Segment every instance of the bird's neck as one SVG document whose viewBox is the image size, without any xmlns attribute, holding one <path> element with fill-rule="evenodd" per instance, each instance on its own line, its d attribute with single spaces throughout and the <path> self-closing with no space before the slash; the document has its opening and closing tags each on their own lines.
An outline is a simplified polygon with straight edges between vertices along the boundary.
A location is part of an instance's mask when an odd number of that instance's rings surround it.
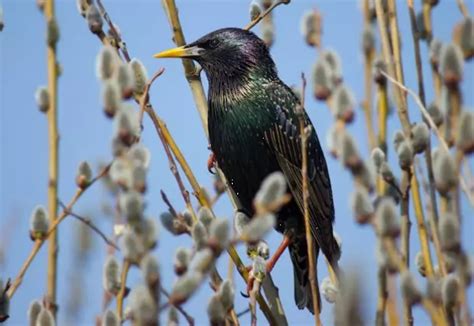
<svg viewBox="0 0 474 326">
<path fill-rule="evenodd" d="M 220 110 L 230 110 L 248 100 L 250 100 L 260 93 L 264 87 L 264 85 L 270 83 L 278 78 L 273 71 L 263 70 L 258 67 L 254 67 L 246 71 L 233 74 L 229 74 L 228 71 L 222 74 L 217 73 L 208 73 L 209 87 L 209 99 L 211 110 L 215 109 Z"/>
</svg>

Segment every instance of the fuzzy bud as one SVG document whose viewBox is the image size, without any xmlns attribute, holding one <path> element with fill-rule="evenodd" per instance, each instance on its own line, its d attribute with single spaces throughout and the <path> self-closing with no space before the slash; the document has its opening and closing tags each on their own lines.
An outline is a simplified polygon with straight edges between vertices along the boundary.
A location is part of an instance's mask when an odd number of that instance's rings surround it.
<svg viewBox="0 0 474 326">
<path fill-rule="evenodd" d="M 305 40 L 308 45 L 313 47 L 317 46 L 319 42 L 320 28 L 320 16 L 317 11 L 313 10 L 305 12 L 302 18 L 301 23 L 301 32 Z"/>
<path fill-rule="evenodd" d="M 443 195 L 447 195 L 450 191 L 456 187 L 458 181 L 458 177 L 456 171 L 456 167 L 454 161 L 449 153 L 444 150 L 438 150 L 436 156 L 433 156 L 433 170 L 435 178 L 435 184 L 438 191 Z"/>
<path fill-rule="evenodd" d="M 376 209 L 375 215 L 376 217 L 376 227 L 378 232 L 380 236 L 385 237 L 398 237 L 400 233 L 400 223 L 395 202 L 390 198 L 384 198 L 380 200 L 380 201 Z"/>
<path fill-rule="evenodd" d="M 119 197 L 119 206 L 121 211 L 124 215 L 129 223 L 135 223 L 142 219 L 144 207 L 143 199 L 142 195 L 135 191 L 126 191 L 128 192 L 121 193 Z"/>
<path fill-rule="evenodd" d="M 343 85 L 339 85 L 335 90 L 333 94 L 333 101 L 334 113 L 337 119 L 344 121 L 345 123 L 349 123 L 353 121 L 354 115 L 355 100 L 353 94 L 347 87 Z"/>
<path fill-rule="evenodd" d="M 425 260 L 423 256 L 422 252 L 418 252 L 415 257 L 415 264 L 420 275 L 424 277 L 426 277 L 426 265 Z"/>
<path fill-rule="evenodd" d="M 327 147 L 331 154 L 334 158 L 338 158 L 340 150 L 339 145 L 341 133 L 337 129 L 336 125 L 333 124 L 328 131 L 328 132 L 326 136 L 326 141 Z"/>
<path fill-rule="evenodd" d="M 48 46 L 48 47 L 55 48 L 60 36 L 59 27 L 55 18 L 51 18 L 48 20 L 47 29 L 47 33 L 46 38 Z"/>
<path fill-rule="evenodd" d="M 86 17 L 87 10 L 91 3 L 91 0 L 76 0 L 76 3 L 77 9 L 81 16 Z"/>
<path fill-rule="evenodd" d="M 147 171 L 145 167 L 141 165 L 137 165 L 133 167 L 131 178 L 132 176 L 132 181 L 133 189 L 137 191 L 138 192 L 143 193 L 145 192 L 147 188 L 146 179 Z"/>
<path fill-rule="evenodd" d="M 189 249 L 183 247 L 179 247 L 176 251 L 174 259 L 174 270 L 175 272 L 178 276 L 183 274 L 187 272 L 189 264 L 191 257 L 191 253 Z"/>
<path fill-rule="evenodd" d="M 262 11 L 262 9 L 258 1 L 254 0 L 250 3 L 249 9 L 250 19 L 252 21 L 258 18 Z"/>
<path fill-rule="evenodd" d="M 266 214 L 261 216 L 257 216 L 251 219 L 250 223 L 243 228 L 241 236 L 244 241 L 252 243 L 252 242 L 256 242 L 262 239 L 265 235 L 267 233 L 275 226 L 276 220 L 275 215 L 271 214 Z"/>
<path fill-rule="evenodd" d="M 218 174 L 216 174 L 214 179 L 213 186 L 216 193 L 217 194 L 223 194 L 226 190 L 226 186 Z"/>
<path fill-rule="evenodd" d="M 244 213 L 239 211 L 237 211 L 234 217 L 234 228 L 238 236 L 242 236 L 244 229 L 250 222 L 250 218 Z"/>
<path fill-rule="evenodd" d="M 274 28 L 273 23 L 270 23 L 266 22 L 261 25 L 261 38 L 268 48 L 269 48 L 273 45 L 274 41 L 275 32 Z"/>
<path fill-rule="evenodd" d="M 362 162 L 360 169 L 356 171 L 352 171 L 355 177 L 356 176 L 359 183 L 364 186 L 367 190 L 367 191 L 372 192 L 374 188 L 375 184 L 375 172 L 373 166 L 370 161 L 368 162 Z"/>
<path fill-rule="evenodd" d="M 397 152 L 399 165 L 401 169 L 405 170 L 409 170 L 413 162 L 413 154 L 414 156 L 412 144 L 408 141 L 403 141 L 399 146 Z"/>
<path fill-rule="evenodd" d="M 143 166 L 146 170 L 149 166 L 151 159 L 151 154 L 148 148 L 147 148 L 141 143 L 134 143 L 130 148 L 130 149 L 128 153 L 128 157 L 132 160 L 134 164 Z"/>
<path fill-rule="evenodd" d="M 331 76 L 331 69 L 330 65 L 326 62 L 322 60 L 318 60 L 313 67 L 312 77 L 313 81 L 313 89 L 314 95 L 316 99 L 324 101 L 328 99 L 331 94 L 333 86 Z"/>
<path fill-rule="evenodd" d="M 458 295 L 459 295 L 460 285 L 457 276 L 453 274 L 449 274 L 443 279 L 441 291 L 442 299 L 444 305 L 447 310 L 451 310 L 453 308 L 458 304 L 459 300 Z"/>
<path fill-rule="evenodd" d="M 433 39 L 431 42 L 430 47 L 430 52 L 429 50 L 431 64 L 437 69 L 439 65 L 441 53 L 443 46 L 442 42 L 441 41 L 437 39 Z"/>
<path fill-rule="evenodd" d="M 179 326 L 179 318 L 177 309 L 173 306 L 169 306 L 171 307 L 168 310 L 168 314 L 167 325 L 170 326 Z"/>
<path fill-rule="evenodd" d="M 30 221 L 30 236 L 32 240 L 41 240 L 45 238 L 48 233 L 49 227 L 49 218 L 47 210 L 42 206 L 37 206 L 33 211 Z"/>
<path fill-rule="evenodd" d="M 380 169 L 380 174 L 385 181 L 389 183 L 392 183 L 395 179 L 395 177 L 388 163 L 387 162 L 383 162 Z"/>
<path fill-rule="evenodd" d="M 197 250 L 199 250 L 203 248 L 208 245 L 207 244 L 208 236 L 206 228 L 201 222 L 199 222 L 194 224 L 191 234 L 194 242 L 194 244 Z"/>
<path fill-rule="evenodd" d="M 260 240 L 257 244 L 256 249 L 258 256 L 262 257 L 264 259 L 268 259 L 270 255 L 270 250 L 268 245 L 266 241 L 262 240 Z"/>
<path fill-rule="evenodd" d="M 43 308 L 38 315 L 36 323 L 36 326 L 55 326 L 56 324 L 55 320 L 53 315 L 49 309 Z"/>
<path fill-rule="evenodd" d="M 160 219 L 163 226 L 163 227 L 171 233 L 175 235 L 179 234 L 178 233 L 176 228 L 175 227 L 175 222 L 176 218 L 170 213 L 168 212 L 164 212 L 160 214 Z"/>
<path fill-rule="evenodd" d="M 50 99 L 49 92 L 47 88 L 42 86 L 37 89 L 35 93 L 35 100 L 40 112 L 45 113 L 47 112 L 50 106 Z"/>
<path fill-rule="evenodd" d="M 353 172 L 359 171 L 362 165 L 363 165 L 363 161 L 362 161 L 356 144 L 354 139 L 348 132 L 344 132 L 341 136 L 340 140 L 341 160 L 345 167 L 349 169 Z"/>
<path fill-rule="evenodd" d="M 120 139 L 123 144 L 127 146 L 131 146 L 136 140 L 140 134 L 140 126 L 138 114 L 133 107 L 127 105 L 122 107 L 117 113 L 114 118 L 114 127 L 115 129 L 114 134 Z"/>
<path fill-rule="evenodd" d="M 139 285 L 132 290 L 130 294 L 129 303 L 132 316 L 135 325 L 156 325 L 157 323 L 158 308 L 154 299 L 148 287 L 143 285 Z"/>
<path fill-rule="evenodd" d="M 409 305 L 413 305 L 419 303 L 422 299 L 422 294 L 418 288 L 416 284 L 415 280 L 411 273 L 408 271 L 406 271 L 401 274 L 401 290 L 402 294 L 405 299 L 405 300 Z"/>
<path fill-rule="evenodd" d="M 369 55 L 374 52 L 375 46 L 375 34 L 373 29 L 371 25 L 366 25 L 364 28 L 362 35 L 362 49 L 365 55 Z"/>
<path fill-rule="evenodd" d="M 104 84 L 102 93 L 103 105 L 103 110 L 107 117 L 114 117 L 116 112 L 120 109 L 121 101 L 120 91 L 117 83 L 113 80 L 107 80 Z"/>
<path fill-rule="evenodd" d="M 145 253 L 145 249 L 141 240 L 136 233 L 130 230 L 126 230 L 123 235 L 121 240 L 121 248 L 124 258 L 128 260 L 129 262 L 137 264 Z"/>
<path fill-rule="evenodd" d="M 120 326 L 120 322 L 118 317 L 115 311 L 108 309 L 104 314 L 102 318 L 102 326 Z"/>
<path fill-rule="evenodd" d="M 131 188 L 132 180 L 131 172 L 129 164 L 127 160 L 120 158 L 116 158 L 112 163 L 110 168 L 109 173 L 110 178 L 113 183 L 127 189 Z"/>
<path fill-rule="evenodd" d="M 320 55 L 322 60 L 328 63 L 330 68 L 331 74 L 331 78 L 333 85 L 337 85 L 342 82 L 342 67 L 340 58 L 337 52 L 333 50 L 329 49 L 327 49 L 322 51 Z"/>
<path fill-rule="evenodd" d="M 205 226 L 208 231 L 210 227 L 214 219 L 214 217 L 212 213 L 209 208 L 205 207 L 201 207 L 198 212 L 198 220 Z"/>
<path fill-rule="evenodd" d="M 405 141 L 405 137 L 402 131 L 398 130 L 394 133 L 393 140 L 394 147 L 396 152 L 398 152 L 398 150 L 401 144 Z"/>
<path fill-rule="evenodd" d="M 259 281 L 262 282 L 265 277 L 267 272 L 265 260 L 261 257 L 257 255 L 254 259 L 252 266 L 252 270 L 251 272 L 254 277 Z"/>
<path fill-rule="evenodd" d="M 386 72 L 386 66 L 385 62 L 382 57 L 378 57 L 374 60 L 372 69 L 373 71 L 373 76 L 375 83 L 376 83 L 380 85 L 385 85 L 386 83 L 386 77 L 381 73 L 382 71 Z"/>
<path fill-rule="evenodd" d="M 92 179 L 92 171 L 87 161 L 83 161 L 79 164 L 78 169 L 76 175 L 76 184 L 79 188 L 84 189 L 88 187 Z"/>
<path fill-rule="evenodd" d="M 210 325 L 224 325 L 225 323 L 226 312 L 219 295 L 213 295 L 209 301 L 207 308 L 208 318 L 209 316 Z"/>
<path fill-rule="evenodd" d="M 436 278 L 428 278 L 427 280 L 426 291 L 426 295 L 429 300 L 433 301 L 433 303 L 437 304 L 441 304 L 442 302 L 442 297 L 441 288 L 442 282 L 440 279 Z"/>
<path fill-rule="evenodd" d="M 153 254 L 147 253 L 142 259 L 140 263 L 140 269 L 142 273 L 144 279 L 148 285 L 152 286 L 158 282 L 160 277 L 160 267 L 158 261 L 155 256 L 151 255 Z"/>
<path fill-rule="evenodd" d="M 183 303 L 194 293 L 201 283 L 203 279 L 203 275 L 196 271 L 192 271 L 185 274 L 177 280 L 173 287 L 169 300 L 171 304 L 179 304 Z"/>
<path fill-rule="evenodd" d="M 214 219 L 210 225 L 209 234 L 209 241 L 214 250 L 220 251 L 223 250 L 227 247 L 229 240 L 230 235 L 229 232 L 228 221 L 225 219 L 219 218 L 221 219 Z"/>
<path fill-rule="evenodd" d="M 135 58 L 134 57 L 129 64 L 133 73 L 134 77 L 134 92 L 135 96 L 141 96 L 144 94 L 145 90 L 148 80 L 147 73 L 146 69 L 142 63 L 142 62 Z"/>
<path fill-rule="evenodd" d="M 466 60 L 474 58 L 474 19 L 471 17 L 467 17 L 461 22 L 460 37 L 460 46 L 464 54 L 464 57 Z"/>
<path fill-rule="evenodd" d="M 414 125 L 413 124 L 411 131 L 411 137 L 413 150 L 417 153 L 422 153 L 428 147 L 430 134 L 427 125 L 424 123 L 418 123 Z"/>
<path fill-rule="evenodd" d="M 127 99 L 131 97 L 133 93 L 135 86 L 134 74 L 131 67 L 127 64 L 123 63 L 121 63 L 118 67 L 116 78 L 118 84 L 121 91 L 121 94 L 124 99 Z"/>
<path fill-rule="evenodd" d="M 135 227 L 137 231 L 141 236 L 143 244 L 146 249 L 152 249 L 155 247 L 158 240 L 158 230 L 159 232 L 157 221 L 153 218 L 145 218 L 138 222 Z"/>
<path fill-rule="evenodd" d="M 37 300 L 34 300 L 29 306 L 27 313 L 29 322 L 29 325 L 35 326 L 38 318 L 39 314 L 43 308 L 41 302 Z"/>
<path fill-rule="evenodd" d="M 398 267 L 395 261 L 394 262 L 386 252 L 383 244 L 382 241 L 377 241 L 377 243 L 375 253 L 377 262 L 380 268 L 387 270 L 389 273 L 393 274 L 398 272 Z"/>
<path fill-rule="evenodd" d="M 427 110 L 431 118 L 436 126 L 438 127 L 443 123 L 444 119 L 443 113 L 441 111 L 439 106 L 436 102 L 432 102 L 428 107 Z"/>
<path fill-rule="evenodd" d="M 227 312 L 234 307 L 235 292 L 234 287 L 231 281 L 229 280 L 224 280 L 226 281 L 222 282 L 219 288 L 218 293 L 221 302 L 225 311 L 226 312 Z"/>
<path fill-rule="evenodd" d="M 101 15 L 96 5 L 92 3 L 87 9 L 86 18 L 90 31 L 95 34 L 100 34 L 98 33 L 102 32 L 103 20 Z"/>
<path fill-rule="evenodd" d="M 461 50 L 457 45 L 451 43 L 443 46 L 441 50 L 440 56 L 440 60 L 439 69 L 445 85 L 449 88 L 456 87 L 458 83 L 462 80 L 463 74 L 463 67 L 464 61 L 463 54 Z"/>
<path fill-rule="evenodd" d="M 96 73 L 98 78 L 104 81 L 110 79 L 115 72 L 119 63 L 119 60 L 115 51 L 111 46 L 104 46 L 99 53 L 96 60 Z"/>
<path fill-rule="evenodd" d="M 386 157 L 384 152 L 378 147 L 377 147 L 372 150 L 371 157 L 373 164 L 376 169 L 376 171 L 380 173 L 381 167 L 384 162 L 386 162 Z"/>
<path fill-rule="evenodd" d="M 374 213 L 374 208 L 368 194 L 367 190 L 363 187 L 356 187 L 356 191 L 352 194 L 350 202 L 352 210 L 356 219 L 357 223 L 361 224 L 365 224 L 369 222 L 372 217 Z"/>
<path fill-rule="evenodd" d="M 212 250 L 208 248 L 204 248 L 196 252 L 191 260 L 189 264 L 189 270 L 197 271 L 202 273 L 206 273 L 207 272 L 211 269 L 214 264 L 215 260 L 215 258 L 214 254 Z"/>
<path fill-rule="evenodd" d="M 338 294 L 338 290 L 336 286 L 334 285 L 329 277 L 325 277 L 321 283 L 320 288 L 321 288 L 321 292 L 326 301 L 331 304 L 336 302 L 336 299 Z"/>
<path fill-rule="evenodd" d="M 439 221 L 440 239 L 442 249 L 448 252 L 457 252 L 461 249 L 460 236 L 460 227 L 459 222 L 456 216 L 450 213 L 446 213 Z"/>
<path fill-rule="evenodd" d="M 273 172 L 265 178 L 261 185 L 259 190 L 255 196 L 254 201 L 255 206 L 263 208 L 264 210 L 268 210 L 277 203 L 281 201 L 287 190 L 287 185 L 286 180 L 282 172 Z"/>
<path fill-rule="evenodd" d="M 462 111 L 459 121 L 459 126 L 458 131 L 456 137 L 456 144 L 457 148 L 464 152 L 466 154 L 470 154 L 474 152 L 474 113 L 470 111 Z"/>
<path fill-rule="evenodd" d="M 117 260 L 113 255 L 109 255 L 106 259 L 103 269 L 103 285 L 105 290 L 113 295 L 117 295 L 120 289 L 120 283 L 121 285 L 120 276 L 121 272 L 119 264 Z"/>
</svg>

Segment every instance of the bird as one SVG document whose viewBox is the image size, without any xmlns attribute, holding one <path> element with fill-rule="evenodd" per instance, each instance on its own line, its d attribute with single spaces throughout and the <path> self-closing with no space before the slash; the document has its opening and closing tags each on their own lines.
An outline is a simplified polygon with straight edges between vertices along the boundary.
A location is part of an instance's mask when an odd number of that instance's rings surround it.
<svg viewBox="0 0 474 326">
<path fill-rule="evenodd" d="M 293 264 L 295 303 L 300 310 L 306 308 L 314 315 L 313 302 L 309 280 L 309 265 L 303 212 L 302 177 L 302 155 L 298 107 L 302 103 L 291 89 L 279 78 L 275 64 L 265 43 L 252 32 L 238 28 L 223 28 L 212 32 L 189 44 L 157 53 L 154 58 L 186 58 L 194 60 L 201 66 L 208 80 L 208 127 L 210 147 L 217 163 L 238 199 L 238 209 L 250 217 L 254 214 L 253 200 L 263 180 L 272 173 L 279 171 L 284 174 L 292 200 L 277 213 L 275 229 L 284 235 L 282 251 L 287 247 Z M 314 127 L 307 138 L 308 176 L 310 225 L 316 262 L 320 249 L 336 271 L 340 255 L 340 248 L 333 234 L 335 215 L 331 183 L 325 158 Z M 303 117 L 305 126 L 314 126 L 304 110 Z M 320 297 L 318 290 L 317 299 L 321 308 Z"/>
</svg>

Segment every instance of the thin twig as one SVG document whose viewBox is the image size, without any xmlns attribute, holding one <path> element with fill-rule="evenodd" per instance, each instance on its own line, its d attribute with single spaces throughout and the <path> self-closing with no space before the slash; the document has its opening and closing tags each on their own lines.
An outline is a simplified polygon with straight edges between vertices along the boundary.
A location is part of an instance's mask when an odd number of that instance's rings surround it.
<svg viewBox="0 0 474 326">
<path fill-rule="evenodd" d="M 140 104 L 139 121 L 141 127 L 143 130 L 143 118 L 145 110 L 146 105 L 149 100 L 149 90 L 154 81 L 163 74 L 165 70 L 164 68 L 160 68 L 157 72 L 155 72 L 151 79 L 147 82 L 145 87 L 143 96 L 140 100 Z"/>
<path fill-rule="evenodd" d="M 277 0 L 272 3 L 268 9 L 261 13 L 258 17 L 253 20 L 242 29 L 246 30 L 250 30 L 251 29 L 269 14 L 277 7 L 282 4 L 286 4 L 290 3 L 290 0 Z"/>
<path fill-rule="evenodd" d="M 187 313 L 180 305 L 173 305 L 183 316 L 186 320 L 190 326 L 193 326 L 195 323 L 194 318 Z M 170 297 L 170 295 L 167 290 L 162 287 L 160 287 L 160 290 L 164 295 L 168 300 Z"/>
<path fill-rule="evenodd" d="M 469 12 L 466 5 L 465 4 L 463 0 L 456 0 L 460 11 L 465 18 L 468 18 L 469 16 Z"/>
<path fill-rule="evenodd" d="M 98 6 L 101 13 L 101 14 L 108 25 L 110 30 L 113 37 L 116 41 L 118 47 L 121 51 L 124 57 L 127 62 L 130 62 L 131 59 L 127 49 L 126 44 L 122 39 L 119 32 L 117 30 L 115 25 L 112 21 L 108 13 L 103 5 L 101 0 L 96 0 L 96 2 Z M 100 40 L 104 41 L 103 39 Z"/>
<path fill-rule="evenodd" d="M 107 173 L 109 172 L 110 164 L 101 170 L 101 171 L 95 178 L 91 180 L 87 187 L 83 188 L 78 188 L 75 194 L 66 206 L 67 209 L 62 211 L 54 220 L 49 229 L 44 239 L 36 240 L 34 245 L 31 250 L 29 255 L 23 264 L 18 274 L 12 284 L 7 294 L 10 300 L 14 294 L 21 283 L 31 263 L 34 259 L 44 243 L 52 234 L 57 228 L 60 223 L 68 216 L 67 212 L 72 210 L 73 207 L 77 201 L 87 189 L 89 189 L 93 184 Z"/>
<path fill-rule="evenodd" d="M 449 147 L 444 139 L 440 131 L 435 124 L 431 118 L 431 117 L 418 96 L 414 91 L 408 88 L 401 83 L 394 79 L 385 72 L 381 71 L 382 74 L 390 81 L 401 89 L 409 93 L 413 98 L 417 104 L 421 111 L 424 117 L 429 124 L 431 128 L 435 133 L 438 138 L 439 142 L 445 151 L 449 152 Z M 461 174 L 459 176 L 459 181 L 462 189 L 465 193 L 471 204 L 474 205 L 474 200 L 473 196 L 470 192 Z"/>
<path fill-rule="evenodd" d="M 119 251 L 120 251 L 119 247 L 116 245 L 114 241 L 110 239 L 96 226 L 94 224 L 89 218 L 81 216 L 80 215 L 75 213 L 71 210 L 68 210 L 66 206 L 59 200 L 58 199 L 58 203 L 67 214 L 74 217 L 86 225 L 99 235 L 108 245 Z"/>
</svg>

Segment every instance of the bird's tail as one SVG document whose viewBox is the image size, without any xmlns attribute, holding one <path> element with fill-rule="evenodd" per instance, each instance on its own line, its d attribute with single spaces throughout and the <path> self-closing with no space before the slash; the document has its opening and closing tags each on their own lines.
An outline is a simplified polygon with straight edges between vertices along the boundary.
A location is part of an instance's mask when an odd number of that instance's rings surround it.
<svg viewBox="0 0 474 326">
<path fill-rule="evenodd" d="M 307 308 L 314 315 L 312 292 L 311 291 L 311 285 L 309 281 L 309 261 L 305 235 L 303 231 L 302 236 L 294 237 L 289 246 L 289 250 L 294 272 L 294 292 L 295 302 L 298 308 L 301 309 Z M 315 264 L 315 280 L 317 291 L 317 297 L 319 310 L 321 311 L 321 302 L 318 284 L 319 284 L 317 276 L 317 260 L 319 251 L 319 247 L 314 240 Z"/>
</svg>

